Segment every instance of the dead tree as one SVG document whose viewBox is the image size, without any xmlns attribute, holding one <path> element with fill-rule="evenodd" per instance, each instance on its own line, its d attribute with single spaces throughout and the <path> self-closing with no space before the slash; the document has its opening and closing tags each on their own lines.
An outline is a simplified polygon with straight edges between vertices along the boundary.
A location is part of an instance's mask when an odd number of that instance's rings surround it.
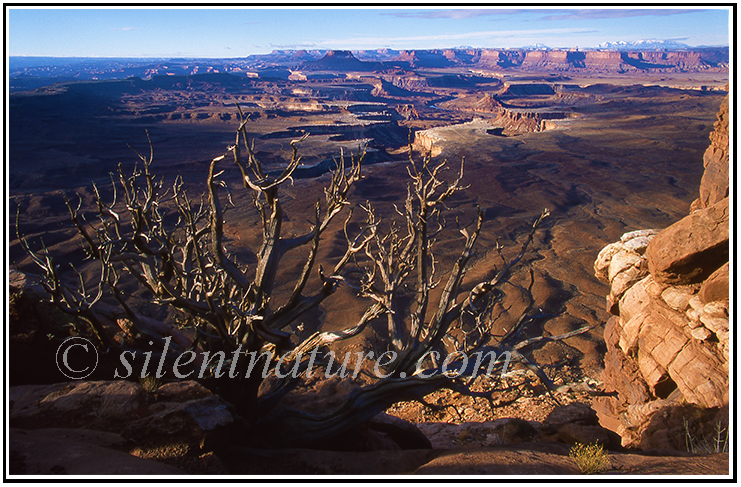
<svg viewBox="0 0 741 487">
<path fill-rule="evenodd" d="M 286 239 L 282 234 L 281 186 L 288 183 L 301 160 L 297 146 L 303 139 L 291 141 L 292 159 L 279 175 L 270 175 L 259 161 L 242 120 L 237 130 L 235 143 L 224 154 L 210 161 L 206 194 L 197 200 L 190 199 L 179 176 L 170 187 L 152 173 L 152 144 L 148 156 L 139 155 L 141 166 L 128 176 L 119 165 L 110 202 L 94 186 L 97 220 L 88 223 L 79 208 L 66 199 L 70 216 L 88 255 L 99 265 L 100 277 L 92 286 L 81 278 L 77 289 L 64 285 L 58 267 L 47 250 L 36 251 L 18 234 L 25 249 L 43 272 L 43 285 L 60 308 L 87 321 L 105 347 L 124 347 L 111 339 L 99 309 L 102 296 L 112 295 L 138 333 L 158 342 L 170 361 L 186 351 L 203 352 L 226 363 L 223 370 L 209 369 L 219 391 L 253 432 L 268 438 L 288 438 L 293 445 L 306 445 L 343 432 L 401 400 L 421 400 L 436 389 L 447 388 L 490 400 L 507 386 L 476 393 L 468 387 L 479 373 L 498 374 L 512 360 L 532 369 L 549 389 L 556 387 L 536 365 L 530 363 L 520 351 L 544 340 L 559 340 L 585 331 L 586 327 L 563 336 L 519 340 L 520 329 L 533 319 L 533 300 L 529 288 L 509 284 L 509 279 L 526 254 L 536 232 L 548 213 L 546 209 L 534 222 L 516 255 L 508 261 L 498 247 L 501 263 L 493 279 L 481 282 L 462 294 L 462 282 L 483 224 L 483 212 L 478 210 L 474 224 L 460 230 L 464 243 L 435 303 L 431 297 L 438 273 L 432 249 L 435 237 L 445 226 L 441 216 L 448 198 L 463 190 L 464 162 L 450 182 L 443 179 L 447 163 L 433 164 L 429 154 L 416 162 L 410 145 L 408 192 L 403 207 L 397 207 L 400 223 L 383 225 L 370 203 L 362 206 L 366 217 L 354 236 L 349 233 L 352 210 L 345 219 L 346 251 L 328 272 L 315 262 L 324 231 L 349 204 L 348 193 L 360 178 L 364 153 L 338 158 L 322 203 L 316 202 L 311 228 L 302 235 Z M 301 377 L 286 373 L 289 364 L 297 364 L 300 371 L 317 357 L 310 352 L 362 333 L 371 322 L 385 320 L 388 336 L 388 359 L 366 385 L 358 386 L 337 409 L 317 415 L 281 406 L 281 399 L 295 388 Z M 244 189 L 252 193 L 252 202 L 262 222 L 262 242 L 252 271 L 234 260 L 226 248 L 223 226 L 225 208 L 232 203 L 228 189 L 220 177 L 230 161 L 239 169 Z M 314 333 L 296 343 L 296 320 L 328 298 L 357 267 L 364 273 L 357 291 L 370 303 L 359 321 L 345 330 Z M 131 278 L 154 296 L 154 301 L 188 315 L 195 328 L 195 337 L 190 341 L 173 329 L 138 315 L 128 303 L 121 283 Z M 497 318 L 492 312 L 507 283 L 526 300 L 525 310 L 503 337 L 495 338 L 491 330 Z M 279 305 L 271 301 L 283 255 L 296 248 L 306 248 L 306 260 L 288 299 Z M 406 292 L 412 296 L 412 306 L 402 306 L 399 298 Z M 263 374 L 249 371 L 273 370 L 267 391 Z M 307 292 L 310 279 L 318 279 L 318 290 Z M 176 222 L 168 226 L 168 212 L 176 212 Z M 250 354 L 259 361 L 237 360 Z"/>
</svg>

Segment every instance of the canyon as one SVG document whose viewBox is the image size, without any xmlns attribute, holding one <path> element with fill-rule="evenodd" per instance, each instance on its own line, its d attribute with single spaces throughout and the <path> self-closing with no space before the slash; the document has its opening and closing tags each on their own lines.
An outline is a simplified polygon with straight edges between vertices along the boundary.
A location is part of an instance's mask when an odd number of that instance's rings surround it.
<svg viewBox="0 0 741 487">
<path fill-rule="evenodd" d="M 312 77 L 345 78 L 352 72 L 379 72 L 410 71 L 425 69 L 446 69 L 456 72 L 467 71 L 492 77 L 504 71 L 541 72 L 548 70 L 563 74 L 611 74 L 727 72 L 729 64 L 729 51 L 727 47 L 707 47 L 676 50 L 648 50 L 572 49 L 568 50 L 550 49 L 535 50 L 517 49 L 459 49 L 394 51 L 389 49 L 358 51 L 313 50 L 286 51 L 276 50 L 271 53 L 231 59 L 113 59 L 11 57 L 9 64 L 10 92 L 36 88 L 56 82 L 79 80 L 101 80 L 137 77 L 148 79 L 154 76 L 168 76 L 225 73 L 252 78 L 279 78 L 283 79 Z M 424 82 L 446 82 L 443 77 Z"/>
<path fill-rule="evenodd" d="M 431 405 L 455 404 L 453 409 L 402 402 L 386 412 L 434 436 L 438 448 L 490 448 L 493 436 L 479 432 L 525 421 L 542 434 L 556 473 L 574 473 L 564 462 L 564 443 L 601 438 L 627 457 L 614 457 L 626 474 L 637 464 L 628 455 L 641 449 L 681 450 L 682 418 L 696 414 L 681 408 L 666 423 L 658 423 L 656 411 L 688 401 L 709 410 L 713 422 L 722 415 L 728 376 L 728 307 L 723 296 L 728 253 L 698 271 L 682 257 L 661 255 L 659 248 L 676 248 L 667 229 L 688 218 L 695 220 L 727 215 L 728 178 L 727 133 L 728 48 L 708 48 L 677 51 L 539 50 L 458 49 L 425 51 L 282 51 L 240 60 L 115 61 L 75 71 L 74 64 L 54 68 L 26 65 L 10 71 L 8 196 L 9 268 L 31 277 L 37 269 L 21 247 L 16 231 L 88 276 L 95 274 L 69 224 L 63 194 L 81 203 L 87 217 L 94 217 L 92 182 L 106 195 L 118 166 L 132 171 L 138 155 L 154 150 L 153 170 L 169 184 L 179 176 L 190 196 L 202 195 L 209 162 L 232 144 L 241 119 L 255 143 L 255 152 L 269 172 L 279 171 L 291 157 L 290 140 L 306 137 L 298 146 L 303 158 L 284 199 L 286 233 L 303 234 L 336 160 L 367 148 L 364 176 L 350 194 L 353 205 L 372 204 L 381 218 L 393 222 L 405 197 L 409 153 L 431 152 L 436 163 L 446 160 L 456 169 L 464 159 L 464 191 L 449 200 L 448 229 L 438 236 L 436 259 L 440 270 L 452 267 L 462 244 L 457 227 L 469 224 L 478 206 L 486 219 L 462 291 L 490 274 L 499 261 L 499 247 L 508 256 L 518 248 L 534 218 L 546 207 L 552 212 L 531 246 L 532 294 L 540 315 L 522 332 L 528 336 L 563 334 L 590 325 L 588 333 L 535 347 L 529 354 L 562 389 L 550 395 L 526 372 L 514 378 L 524 396 L 500 407 L 444 390 L 426 399 Z M 10 323 L 10 383 L 18 397 L 65 397 L 53 388 L 67 380 L 55 372 L 54 351 L 67 331 L 41 319 L 42 304 L 20 304 Z M 241 191 L 241 174 L 228 168 L 223 178 L 233 193 L 224 228 L 230 253 L 247 266 L 254 264 L 262 224 L 249 195 Z M 359 318 L 365 302 L 347 285 L 300 324 L 308 330 L 336 331 Z M 411 454 L 397 471 L 460 472 L 469 452 L 448 459 L 436 449 L 436 455 Z M 104 370 L 90 378 L 135 401 L 130 411 L 157 410 L 135 387 L 112 383 Z M 155 321 L 170 322 L 176 318 L 153 304 L 147 293 L 130 288 L 130 306 Z M 287 255 L 277 298 L 289 295 L 303 256 Z M 383 323 L 344 344 L 350 350 L 363 350 L 386 339 Z M 674 334 L 683 343 L 671 357 L 659 356 L 651 328 Z M 706 364 L 712 371 L 712 392 L 679 367 L 681 360 Z M 316 259 L 330 269 L 343 241 L 341 225 Z M 17 408 L 16 435 L 31 449 L 34 424 Z M 158 459 L 182 469 L 185 455 L 158 447 Z M 728 456 L 695 461 L 702 472 L 720 472 Z M 562 406 L 581 411 L 570 427 L 554 419 Z M 501 453 L 510 467 L 518 463 L 512 438 Z M 196 384 L 188 384 L 199 400 L 216 401 Z M 342 393 L 341 385 L 318 385 L 331 398 Z M 513 276 L 512 289 L 528 285 L 530 274 Z M 240 463 L 233 451 L 228 468 L 260 469 Z M 503 311 L 499 331 L 504 333 L 514 317 Z M 46 423 L 38 437 L 59 437 Z M 622 436 L 617 446 L 605 428 Z M 282 468 L 270 458 L 263 467 Z M 356 464 L 376 465 L 367 456 Z M 709 247 L 723 246 L 722 234 Z M 522 452 L 539 448 L 529 442 Z"/>
</svg>

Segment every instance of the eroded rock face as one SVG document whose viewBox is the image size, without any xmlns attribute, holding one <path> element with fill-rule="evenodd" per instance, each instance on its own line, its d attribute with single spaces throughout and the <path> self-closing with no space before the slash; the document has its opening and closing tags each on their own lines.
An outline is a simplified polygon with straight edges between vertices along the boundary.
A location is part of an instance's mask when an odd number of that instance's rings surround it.
<svg viewBox="0 0 741 487">
<path fill-rule="evenodd" d="M 646 230 L 627 233 L 619 241 L 603 248 L 595 263 L 595 276 L 611 285 L 606 305 L 614 316 L 607 322 L 605 330 L 606 347 L 604 381 L 606 390 L 618 392 L 617 397 L 600 397 L 593 403 L 602 425 L 619 434 L 625 447 L 686 449 L 687 431 L 696 436 L 711 437 L 710 425 L 727 425 L 729 394 L 729 256 L 728 161 L 728 99 L 721 108 L 705 161 L 706 170 L 700 198 L 693 203 L 690 215 L 662 231 Z"/>
<path fill-rule="evenodd" d="M 726 197 L 713 205 L 696 211 L 662 231 L 651 243 L 646 250 L 649 270 L 658 281 L 670 284 L 686 284 L 702 281 L 727 261 L 729 253 L 729 199 Z"/>
<path fill-rule="evenodd" d="M 659 230 L 640 230 L 624 234 L 620 241 L 610 244 L 601 250 L 594 265 L 595 274 L 598 279 L 611 283 L 611 290 L 607 298 L 607 308 L 615 314 L 616 307 L 623 296 L 632 286 L 642 280 L 648 273 L 647 261 L 644 255 L 651 239 L 657 234 Z"/>
<path fill-rule="evenodd" d="M 482 66 L 487 65 L 502 67 L 518 67 L 524 70 L 535 69 L 550 69 L 556 71 L 582 70 L 586 72 L 608 72 L 617 73 L 649 71 L 654 72 L 677 72 L 692 70 L 713 72 L 727 69 L 728 59 L 724 51 L 717 49 L 710 49 L 676 52 L 639 50 L 631 51 L 600 50 L 596 51 L 562 50 L 554 49 L 546 51 L 525 51 L 520 49 L 504 50 L 482 49 L 479 54 L 471 57 L 469 61 Z"/>
<path fill-rule="evenodd" d="M 729 192 L 729 112 L 728 97 L 722 103 L 714 129 L 710 136 L 711 143 L 704 155 L 704 165 L 705 169 L 700 188 L 700 197 L 693 204 L 693 209 L 698 209 L 710 207 L 728 196 Z"/>
</svg>

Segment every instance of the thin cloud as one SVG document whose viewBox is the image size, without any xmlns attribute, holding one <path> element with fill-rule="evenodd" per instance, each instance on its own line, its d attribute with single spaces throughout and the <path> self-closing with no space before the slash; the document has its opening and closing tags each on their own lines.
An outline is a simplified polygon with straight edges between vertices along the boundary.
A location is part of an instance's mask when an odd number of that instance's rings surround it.
<svg viewBox="0 0 741 487">
<path fill-rule="evenodd" d="M 349 45 L 353 46 L 362 45 L 389 45 L 423 41 L 425 42 L 434 41 L 448 41 L 482 39 L 540 36 L 547 34 L 557 35 L 594 33 L 599 31 L 591 28 L 559 28 L 553 29 L 511 30 L 487 31 L 471 32 L 451 34 L 438 34 L 422 36 L 386 37 L 360 37 L 356 38 L 323 40 L 315 41 L 315 45 Z"/>
<path fill-rule="evenodd" d="M 115 31 L 131 31 L 140 30 L 140 28 L 136 27 L 123 27 L 119 28 L 111 28 L 108 30 Z"/>
<path fill-rule="evenodd" d="M 304 43 L 280 44 L 269 43 L 267 46 L 254 45 L 253 47 L 260 49 L 265 48 L 280 50 L 290 50 L 309 49 L 313 49 L 318 47 L 317 43 L 313 42 L 308 42 Z"/>
<path fill-rule="evenodd" d="M 674 41 L 679 42 L 687 40 L 691 38 L 689 36 L 685 36 L 683 37 L 672 37 L 657 39 L 659 38 L 645 38 L 641 40 L 648 41 Z"/>
<path fill-rule="evenodd" d="M 549 14 L 537 19 L 542 21 L 559 20 L 579 20 L 623 18 L 650 16 L 669 16 L 701 12 L 705 9 L 608 9 L 604 8 L 582 9 L 506 9 L 491 8 L 487 9 L 457 9 L 385 12 L 381 15 L 405 18 L 440 19 L 464 19 L 490 16 L 510 16 L 518 14 Z"/>
<path fill-rule="evenodd" d="M 513 9 L 456 9 L 452 10 L 438 10 L 411 12 L 407 11 L 391 12 L 385 12 L 381 15 L 393 16 L 403 18 L 449 19 L 463 19 L 487 16 L 510 15 L 521 13 L 523 10 Z"/>
<path fill-rule="evenodd" d="M 703 9 L 582 9 L 580 10 L 552 11 L 555 13 L 540 18 L 541 21 L 578 20 L 585 20 L 608 19 L 653 16 L 670 16 L 691 13 L 703 12 Z"/>
</svg>

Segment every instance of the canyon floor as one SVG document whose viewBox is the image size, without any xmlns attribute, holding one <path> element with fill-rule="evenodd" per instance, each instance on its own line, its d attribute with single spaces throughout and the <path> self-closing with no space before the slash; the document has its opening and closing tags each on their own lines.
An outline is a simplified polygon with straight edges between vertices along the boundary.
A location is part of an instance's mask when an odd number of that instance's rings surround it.
<svg viewBox="0 0 741 487">
<path fill-rule="evenodd" d="M 449 200 L 448 230 L 439 236 L 435 251 L 442 278 L 464 244 L 454 222 L 469 225 L 478 206 L 485 212 L 485 222 L 464 289 L 489 276 L 498 262 L 497 241 L 511 257 L 534 220 L 545 207 L 551 211 L 527 258 L 534 271 L 533 297 L 547 319 L 534 321 L 527 335 L 558 335 L 592 324 L 589 333 L 534 348 L 531 356 L 557 384 L 588 382 L 598 388 L 603 365 L 606 286 L 594 277 L 593 264 L 599 250 L 631 230 L 665 227 L 687 214 L 703 173 L 702 158 L 728 79 L 724 73 L 597 75 L 554 79 L 552 73 L 511 74 L 505 88 L 498 79 L 476 80 L 453 87 L 399 88 L 366 79 L 355 82 L 238 81 L 226 78 L 186 77 L 154 87 L 155 80 L 72 84 L 12 95 L 10 104 L 8 225 L 10 267 L 36 272 L 16 238 L 16 213 L 21 231 L 34 245 L 45 245 L 60 258 L 82 260 L 77 238 L 70 230 L 61 193 L 81 195 L 85 205 L 93 204 L 92 180 L 105 191 L 119 162 L 130 171 L 138 156 L 131 149 L 148 154 L 148 136 L 154 152 L 153 170 L 169 181 L 181 174 L 190 195 L 202 194 L 209 162 L 234 142 L 234 131 L 239 124 L 235 100 L 250 117 L 246 130 L 255 137 L 257 154 L 269 168 L 279 168 L 290 156 L 289 141 L 304 132 L 312 134 L 300 146 L 306 172 L 284 189 L 285 234 L 307 231 L 313 207 L 329 177 L 320 168 L 341 153 L 357 152 L 360 144 L 368 144 L 368 163 L 349 199 L 356 205 L 371 202 L 382 219 L 394 220 L 395 206 L 406 197 L 407 143 L 413 131 L 435 129 L 437 161 L 447 160 L 453 174 L 465 160 L 463 182 L 470 187 Z M 530 444 L 486 450 L 463 446 L 443 453 L 405 452 L 376 459 L 371 472 L 362 453 L 323 454 L 314 452 L 294 452 L 294 471 L 286 472 L 278 459 L 261 458 L 261 473 L 334 474 L 572 474 L 576 473 L 562 447 Z M 506 417 L 541 421 L 556 404 L 533 382 L 518 403 L 492 410 L 488 403 L 445 392 L 437 393 L 428 401 L 454 407 L 435 411 L 416 403 L 399 403 L 387 412 L 415 423 L 485 421 Z M 262 232 L 249 195 L 240 189 L 238 170 L 225 167 L 235 206 L 225 214 L 229 250 L 248 265 L 254 263 Z M 611 456 L 615 474 L 727 474 L 727 458 L 670 457 L 617 453 Z M 507 110 L 564 114 L 546 123 L 546 130 L 501 137 L 489 129 L 496 115 L 477 106 L 483 93 L 494 93 Z M 345 286 L 303 321 L 306 329 L 336 330 L 354 323 L 368 305 Z M 27 372 L 44 369 L 15 351 L 10 343 L 10 385 L 66 380 L 53 374 L 53 357 L 32 359 L 49 365 L 47 373 Z M 318 257 L 329 268 L 345 243 L 341 224 L 335 224 Z M 306 256 L 288 254 L 276 300 L 288 294 Z M 347 342 L 348 349 L 366 348 L 384 340 L 383 325 Z M 133 292 L 134 307 L 158 319 L 168 315 L 147 303 L 147 295 Z M 576 393 L 562 397 L 562 403 L 591 401 L 588 395 Z M 516 317 L 504 313 L 500 327 L 503 333 Z M 527 275 L 519 274 L 513 282 L 524 283 Z M 713 89 L 683 89 L 702 85 Z"/>
</svg>

